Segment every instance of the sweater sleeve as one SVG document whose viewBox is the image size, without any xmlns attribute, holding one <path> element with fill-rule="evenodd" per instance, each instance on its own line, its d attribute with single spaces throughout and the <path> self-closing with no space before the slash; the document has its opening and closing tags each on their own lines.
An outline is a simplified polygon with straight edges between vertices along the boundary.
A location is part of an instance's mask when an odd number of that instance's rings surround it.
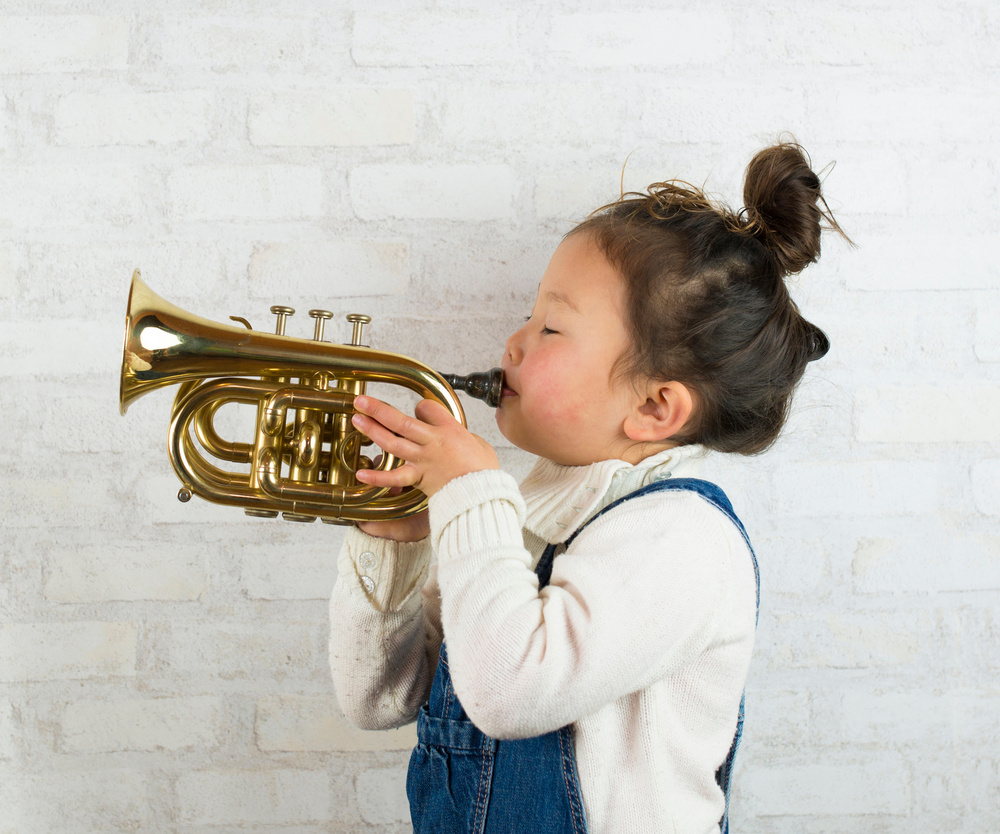
<svg viewBox="0 0 1000 834">
<path fill-rule="evenodd" d="M 437 557 L 442 602 L 441 617 L 449 648 L 449 663 L 455 689 L 471 719 L 487 734 L 497 737 L 529 737 L 562 727 L 695 661 L 717 634 L 719 621 L 732 607 L 729 600 L 734 561 L 739 556 L 749 565 L 747 553 L 737 554 L 728 518 L 693 494 L 667 493 L 636 498 L 593 522 L 555 562 L 550 584 L 540 592 L 519 527 L 523 505 L 513 480 L 499 472 L 480 472 L 454 480 L 431 499 L 431 531 Z M 753 586 L 739 593 L 739 621 L 753 635 Z"/>
<path fill-rule="evenodd" d="M 330 603 L 329 661 L 337 699 L 347 718 L 362 729 L 387 729 L 411 722 L 429 694 L 441 638 L 436 572 L 430 562 L 429 540 L 413 543 L 399 543 L 366 535 L 355 527 L 347 532 L 338 560 L 338 573 Z"/>
</svg>

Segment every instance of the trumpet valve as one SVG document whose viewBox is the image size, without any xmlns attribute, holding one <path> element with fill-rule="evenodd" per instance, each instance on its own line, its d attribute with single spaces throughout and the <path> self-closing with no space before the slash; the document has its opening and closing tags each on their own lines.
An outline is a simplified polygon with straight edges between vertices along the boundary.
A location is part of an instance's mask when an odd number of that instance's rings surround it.
<svg viewBox="0 0 1000 834">
<path fill-rule="evenodd" d="M 364 314 L 353 313 L 346 316 L 347 320 L 353 324 L 352 340 L 350 344 L 353 346 L 362 346 L 362 331 L 365 324 L 370 323 L 371 317 Z"/>
<path fill-rule="evenodd" d="M 313 340 L 318 342 L 323 341 L 325 322 L 333 316 L 332 312 L 320 309 L 311 309 L 308 314 L 315 320 L 314 336 Z"/>
<path fill-rule="evenodd" d="M 272 305 L 270 311 L 277 316 L 275 335 L 285 335 L 285 327 L 287 318 L 295 313 L 294 308 L 282 305 Z"/>
</svg>

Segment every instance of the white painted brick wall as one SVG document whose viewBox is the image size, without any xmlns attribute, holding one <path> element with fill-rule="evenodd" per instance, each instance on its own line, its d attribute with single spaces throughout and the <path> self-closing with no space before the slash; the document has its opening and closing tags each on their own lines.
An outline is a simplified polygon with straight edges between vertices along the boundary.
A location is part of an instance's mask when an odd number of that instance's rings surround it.
<svg viewBox="0 0 1000 834">
<path fill-rule="evenodd" d="M 0 456 L 0 830 L 7 834 L 150 832 L 407 832 L 404 777 L 413 727 L 374 735 L 351 728 L 339 712 L 326 671 L 327 606 L 342 529 L 250 520 L 240 510 L 180 502 L 163 446 L 172 392 L 156 393 L 117 416 L 124 296 L 135 267 L 160 295 L 214 321 L 238 314 L 269 330 L 273 302 L 298 307 L 288 332 L 311 336 L 310 307 L 333 309 L 329 337 L 347 340 L 346 312 L 371 313 L 370 342 L 454 372 L 488 368 L 528 310 L 547 258 L 565 230 L 596 206 L 661 178 L 685 177 L 739 207 L 742 170 L 754 149 L 790 130 L 809 150 L 856 251 L 830 237 L 822 261 L 793 283 L 794 297 L 831 338 L 831 354 L 810 370 L 784 440 L 760 460 L 714 460 L 707 471 L 731 493 L 756 542 L 762 569 L 762 610 L 733 806 L 734 829 L 755 834 L 1000 832 L 1000 614 L 1000 78 L 1000 10 L 987 0 L 745 4 L 651 2 L 619 10 L 593 0 L 401 3 L 265 3 L 0 0 L 0 407 L 5 418 Z M 502 440 L 485 405 L 469 404 L 468 419 L 519 477 L 531 460 Z M 246 415 L 222 412 L 219 423 L 239 434 Z"/>
</svg>

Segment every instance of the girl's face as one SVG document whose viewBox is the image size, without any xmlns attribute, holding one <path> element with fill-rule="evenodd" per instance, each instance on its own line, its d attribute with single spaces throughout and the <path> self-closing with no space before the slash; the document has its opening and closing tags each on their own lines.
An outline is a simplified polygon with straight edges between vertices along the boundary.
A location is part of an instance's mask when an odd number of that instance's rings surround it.
<svg viewBox="0 0 1000 834">
<path fill-rule="evenodd" d="M 584 465 L 607 459 L 630 459 L 629 451 L 635 444 L 626 435 L 622 424 L 639 396 L 629 384 L 611 379 L 612 366 L 630 346 L 623 318 L 625 292 L 622 279 L 587 234 L 576 234 L 564 240 L 555 252 L 542 279 L 532 313 L 525 325 L 507 339 L 502 365 L 505 381 L 502 402 L 496 413 L 497 424 L 504 436 L 518 447 L 565 465 Z"/>
</svg>

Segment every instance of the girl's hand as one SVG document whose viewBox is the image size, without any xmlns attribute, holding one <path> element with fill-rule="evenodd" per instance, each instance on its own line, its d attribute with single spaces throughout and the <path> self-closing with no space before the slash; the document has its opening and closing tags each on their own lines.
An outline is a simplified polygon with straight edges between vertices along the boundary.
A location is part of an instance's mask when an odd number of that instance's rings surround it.
<svg viewBox="0 0 1000 834">
<path fill-rule="evenodd" d="M 426 509 L 419 513 L 408 517 L 381 521 L 357 521 L 357 527 L 367 534 L 379 538 L 389 539 L 398 542 L 417 542 L 428 536 L 430 532 L 428 511 Z"/>
<path fill-rule="evenodd" d="M 353 425 L 381 448 L 406 462 L 401 466 L 390 471 L 360 470 L 355 474 L 359 481 L 373 485 L 394 487 L 415 486 L 430 497 L 450 481 L 462 475 L 487 469 L 500 469 L 496 453 L 486 441 L 470 432 L 456 420 L 440 402 L 424 399 L 416 405 L 414 417 L 409 417 L 386 403 L 368 396 L 357 396 L 353 402 L 357 412 L 352 419 Z"/>
</svg>

